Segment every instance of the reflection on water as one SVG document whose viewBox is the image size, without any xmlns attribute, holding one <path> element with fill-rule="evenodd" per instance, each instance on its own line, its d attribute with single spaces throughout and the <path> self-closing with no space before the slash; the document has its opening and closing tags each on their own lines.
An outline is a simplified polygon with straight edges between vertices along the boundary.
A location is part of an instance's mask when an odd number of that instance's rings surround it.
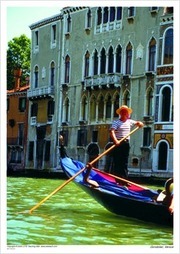
<svg viewBox="0 0 180 254">
<path fill-rule="evenodd" d="M 80 189 L 74 183 L 70 183 L 40 206 L 31 214 L 27 213 L 31 208 L 47 196 L 65 180 L 40 179 L 24 178 L 18 178 L 8 177 L 7 198 L 7 244 L 10 245 L 173 245 L 173 232 L 171 228 L 165 226 L 148 223 L 133 219 L 118 216 L 111 213 L 101 206 L 89 196 Z"/>
</svg>

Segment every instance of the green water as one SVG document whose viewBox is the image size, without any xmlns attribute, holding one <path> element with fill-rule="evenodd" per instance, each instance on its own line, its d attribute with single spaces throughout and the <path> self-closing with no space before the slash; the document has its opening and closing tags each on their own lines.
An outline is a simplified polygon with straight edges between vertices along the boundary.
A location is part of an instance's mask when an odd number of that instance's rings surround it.
<svg viewBox="0 0 180 254">
<path fill-rule="evenodd" d="M 74 183 L 70 183 L 40 206 L 31 214 L 27 212 L 66 180 L 22 178 L 18 178 L 8 177 L 7 184 L 7 245 L 25 246 L 28 245 L 157 245 L 173 245 L 173 229 L 168 227 L 145 222 L 115 215 L 109 212 L 80 189 Z"/>
</svg>

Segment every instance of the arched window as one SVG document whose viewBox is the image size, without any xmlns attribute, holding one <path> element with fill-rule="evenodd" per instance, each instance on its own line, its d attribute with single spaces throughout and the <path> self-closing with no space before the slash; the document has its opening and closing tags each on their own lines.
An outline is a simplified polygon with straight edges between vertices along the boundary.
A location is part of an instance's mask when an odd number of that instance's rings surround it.
<svg viewBox="0 0 180 254">
<path fill-rule="evenodd" d="M 109 53 L 108 64 L 108 73 L 113 73 L 114 71 L 113 72 L 114 68 L 114 58 L 112 45 L 109 49 Z"/>
<path fill-rule="evenodd" d="M 132 62 L 132 46 L 130 42 L 129 43 L 126 48 L 126 74 L 131 74 Z"/>
<path fill-rule="evenodd" d="M 149 52 L 148 71 L 155 71 L 155 65 L 156 49 L 156 42 L 154 38 L 152 38 L 149 44 Z"/>
<path fill-rule="evenodd" d="M 91 15 L 91 10 L 89 7 L 87 14 L 87 22 L 86 20 L 87 24 L 87 28 L 90 28 L 91 26 L 91 21 L 92 13 Z"/>
<path fill-rule="evenodd" d="M 166 170 L 167 168 L 167 159 L 168 151 L 168 147 L 166 142 L 162 142 L 159 144 L 158 159 L 158 170 Z"/>
<path fill-rule="evenodd" d="M 85 55 L 85 65 L 84 76 L 87 77 L 89 76 L 89 61 L 90 55 L 88 51 L 87 51 Z"/>
<path fill-rule="evenodd" d="M 147 92 L 146 95 L 146 113 L 148 116 L 152 116 L 152 112 L 153 102 L 153 91 L 151 87 Z"/>
<path fill-rule="evenodd" d="M 97 25 L 100 25 L 102 22 L 102 9 L 100 6 L 97 11 Z"/>
<path fill-rule="evenodd" d="M 117 73 L 121 73 L 121 69 L 122 57 L 122 49 L 120 45 L 119 44 L 116 50 L 116 71 Z"/>
<path fill-rule="evenodd" d="M 67 21 L 67 33 L 69 33 L 71 29 L 71 19 L 70 14 L 68 14 Z"/>
<path fill-rule="evenodd" d="M 69 79 L 70 69 L 70 57 L 67 55 L 65 59 L 65 83 L 69 83 Z"/>
<path fill-rule="evenodd" d="M 104 97 L 101 95 L 98 101 L 98 119 L 99 121 L 103 120 L 104 114 Z"/>
<path fill-rule="evenodd" d="M 115 7 L 110 7 L 110 22 L 113 22 L 115 19 Z"/>
<path fill-rule="evenodd" d="M 53 61 L 51 64 L 51 68 L 50 72 L 51 70 L 50 76 L 51 80 L 50 81 L 51 86 L 54 86 L 54 81 L 55 69 L 55 65 Z"/>
<path fill-rule="evenodd" d="M 81 111 L 81 118 L 82 120 L 86 120 L 87 118 L 87 98 L 85 97 L 82 98 Z"/>
<path fill-rule="evenodd" d="M 164 89 L 163 87 L 162 94 L 162 103 L 161 107 L 162 109 L 161 113 L 162 111 L 161 116 L 161 121 L 170 121 L 170 115 L 171 111 L 170 113 L 171 105 L 171 91 L 169 87 L 165 87 Z"/>
<path fill-rule="evenodd" d="M 39 76 L 39 70 L 37 65 L 34 70 L 34 88 L 37 88 L 39 84 L 38 85 L 39 82 L 39 78 L 38 80 Z"/>
<path fill-rule="evenodd" d="M 96 119 L 96 101 L 94 95 L 91 99 L 90 104 L 90 119 L 91 121 L 95 121 Z"/>
<path fill-rule="evenodd" d="M 100 74 L 105 74 L 106 66 L 106 57 L 105 50 L 104 47 L 101 51 L 101 63 L 100 70 Z"/>
<path fill-rule="evenodd" d="M 122 7 L 117 7 L 116 14 L 116 20 L 121 20 L 122 18 Z"/>
<path fill-rule="evenodd" d="M 171 28 L 167 30 L 165 34 L 164 41 L 164 53 L 163 64 L 173 64 L 173 29 Z"/>
<path fill-rule="evenodd" d="M 117 115 L 116 111 L 119 107 L 119 94 L 117 94 L 114 101 L 114 117 L 117 117 Z"/>
<path fill-rule="evenodd" d="M 67 122 L 69 121 L 69 100 L 70 99 L 66 98 L 64 104 L 64 121 Z"/>
<path fill-rule="evenodd" d="M 126 90 L 123 97 L 123 104 L 128 106 L 129 108 L 130 104 L 130 94 L 128 90 Z"/>
<path fill-rule="evenodd" d="M 109 95 L 107 100 L 106 103 L 106 118 L 111 118 L 111 107 L 112 103 L 111 100 L 111 96 Z"/>
<path fill-rule="evenodd" d="M 94 59 L 94 66 L 92 67 L 94 67 L 93 71 L 94 69 L 94 75 L 97 75 L 98 73 L 98 54 L 97 50 L 95 50 L 94 55 L 93 59 L 94 57 L 93 61 Z"/>
<path fill-rule="evenodd" d="M 104 24 L 108 22 L 108 7 L 104 7 L 103 11 L 104 9 L 103 16 L 103 22 Z"/>
</svg>

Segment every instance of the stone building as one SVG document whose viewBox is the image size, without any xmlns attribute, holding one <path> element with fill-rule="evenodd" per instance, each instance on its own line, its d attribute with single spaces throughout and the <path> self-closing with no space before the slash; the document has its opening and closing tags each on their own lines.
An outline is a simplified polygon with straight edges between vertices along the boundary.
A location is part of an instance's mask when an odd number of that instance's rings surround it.
<svg viewBox="0 0 180 254">
<path fill-rule="evenodd" d="M 32 35 L 31 87 L 27 94 L 30 101 L 29 129 L 28 140 L 29 145 L 26 167 L 31 168 L 37 168 L 55 170 L 59 167 L 58 139 L 59 133 L 63 135 L 69 156 L 84 162 L 90 161 L 110 146 L 109 129 L 113 120 L 118 117 L 115 112 L 119 105 L 125 104 L 133 108 L 132 118 L 143 121 L 145 126 L 132 135 L 130 145 L 129 169 L 153 173 L 172 174 L 173 168 L 173 110 L 173 53 L 172 49 L 173 41 L 173 8 L 153 7 L 112 7 L 67 7 L 63 9 L 56 16 L 45 19 L 31 25 Z M 110 156 L 104 156 L 94 165 L 102 169 L 106 169 Z M 162 156 L 163 152 L 167 156 Z"/>
</svg>

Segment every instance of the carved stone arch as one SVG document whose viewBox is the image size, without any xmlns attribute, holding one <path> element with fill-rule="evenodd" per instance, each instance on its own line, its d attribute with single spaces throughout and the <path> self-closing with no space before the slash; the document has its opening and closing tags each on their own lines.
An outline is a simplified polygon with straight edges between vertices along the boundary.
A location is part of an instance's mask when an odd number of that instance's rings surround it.
<svg viewBox="0 0 180 254">
<path fill-rule="evenodd" d="M 112 101 L 112 96 L 110 92 L 107 92 L 104 97 L 104 100 L 107 101 L 110 96 Z"/>
<path fill-rule="evenodd" d="M 126 50 L 131 47 L 132 51 L 134 48 L 134 47 L 133 43 L 129 40 L 126 45 L 125 48 Z"/>
<path fill-rule="evenodd" d="M 122 104 L 124 104 L 128 106 L 130 106 L 130 93 L 129 89 L 125 89 L 125 90 L 122 95 Z"/>
<path fill-rule="evenodd" d="M 105 98 L 104 97 L 103 93 L 99 93 L 99 95 L 97 97 L 97 102 L 98 102 L 103 98 L 101 97 Z"/>
<path fill-rule="evenodd" d="M 118 95 L 120 98 L 120 94 L 119 91 L 115 91 L 113 95 L 112 96 L 112 101 L 115 101 Z"/>
<path fill-rule="evenodd" d="M 90 101 L 89 99 L 90 102 L 95 100 L 96 102 L 96 97 L 94 93 L 90 96 Z"/>
<path fill-rule="evenodd" d="M 107 49 L 107 51 L 108 53 L 111 47 L 112 49 L 114 54 L 114 46 L 111 44 L 110 44 Z"/>
</svg>

